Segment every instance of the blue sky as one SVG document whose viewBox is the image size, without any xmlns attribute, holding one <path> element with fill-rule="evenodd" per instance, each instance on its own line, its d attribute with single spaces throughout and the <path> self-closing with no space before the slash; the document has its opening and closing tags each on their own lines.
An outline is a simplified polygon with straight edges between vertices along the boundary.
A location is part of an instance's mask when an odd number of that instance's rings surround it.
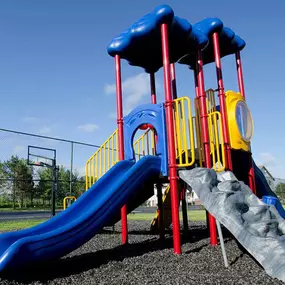
<svg viewBox="0 0 285 285">
<path fill-rule="evenodd" d="M 242 54 L 247 100 L 255 122 L 255 132 L 252 144 L 254 157 L 258 164 L 265 164 L 274 175 L 285 178 L 285 135 L 283 129 L 285 96 L 283 84 L 284 80 L 285 52 L 284 21 L 285 2 L 283 0 L 267 1 L 207 1 L 153 1 L 107 0 L 103 1 L 55 0 L 43 1 L 33 0 L 1 1 L 0 18 L 0 94 L 1 98 L 0 127 L 99 144 L 103 142 L 116 127 L 115 115 L 114 74 L 113 58 L 107 55 L 106 48 L 113 37 L 117 35 L 140 17 L 149 12 L 158 4 L 169 4 L 178 16 L 183 17 L 194 23 L 206 17 L 219 17 L 240 36 L 246 40 L 247 45 Z M 140 68 L 130 67 L 123 61 L 124 99 L 125 110 L 129 110 L 138 104 L 149 102 L 148 79 Z M 178 95 L 194 97 L 193 76 L 185 66 L 177 66 Z M 226 89 L 237 90 L 237 84 L 234 57 L 223 59 L 224 77 Z M 6 134 L 2 142 L 2 152 L 0 149 L 0 158 L 12 149 L 25 154 L 26 143 L 17 138 L 11 138 Z M 216 87 L 215 67 L 209 64 L 205 69 L 206 88 Z M 163 99 L 162 73 L 160 70 L 157 77 L 159 99 Z M 82 167 L 82 163 L 93 151 L 85 149 L 84 154 L 78 158 L 77 167 Z M 66 153 L 63 157 L 68 157 L 69 147 L 62 147 Z M 79 150 L 75 155 L 80 156 Z"/>
</svg>

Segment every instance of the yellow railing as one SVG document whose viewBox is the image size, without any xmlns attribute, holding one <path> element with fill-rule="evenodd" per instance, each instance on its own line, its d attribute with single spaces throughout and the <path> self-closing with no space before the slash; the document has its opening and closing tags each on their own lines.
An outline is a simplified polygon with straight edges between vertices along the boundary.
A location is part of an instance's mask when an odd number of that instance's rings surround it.
<svg viewBox="0 0 285 285">
<path fill-rule="evenodd" d="M 182 97 L 174 100 L 174 115 L 175 129 L 176 141 L 175 139 L 177 153 L 176 154 L 178 161 L 178 167 L 185 167 L 193 165 L 195 161 L 195 144 L 193 123 L 191 106 L 191 102 L 189 97 Z"/>
<path fill-rule="evenodd" d="M 111 134 L 111 135 L 100 147 L 89 159 L 86 163 L 86 191 L 90 187 L 110 169 L 114 165 L 119 161 L 118 144 L 118 130 L 117 130 Z"/>
<path fill-rule="evenodd" d="M 205 160 L 204 157 L 204 145 L 202 141 L 202 136 L 201 119 L 200 114 L 199 101 L 195 98 L 194 102 L 195 106 L 195 115 L 197 115 L 193 117 L 193 120 L 195 124 L 195 133 L 197 150 L 197 154 L 199 161 L 199 166 L 202 167 Z"/>
<path fill-rule="evenodd" d="M 69 200 L 75 202 L 77 200 L 75 196 L 68 196 L 64 198 L 63 203 L 63 207 L 65 211 L 67 207 L 67 201 Z"/>
<path fill-rule="evenodd" d="M 88 189 L 99 179 L 113 166 L 119 161 L 118 150 L 118 130 L 116 130 L 100 147 L 89 159 L 86 163 L 86 190 Z M 149 129 L 134 142 L 134 148 L 136 160 L 139 160 L 142 156 L 149 155 L 155 155 L 155 141 L 154 130 Z"/>
<path fill-rule="evenodd" d="M 215 111 L 216 112 L 209 113 L 208 116 L 209 137 L 210 141 L 210 145 L 212 160 L 213 169 L 218 172 L 223 171 L 225 168 L 225 157 L 224 144 L 222 130 L 221 119 L 221 115 L 219 112 Z"/>
<path fill-rule="evenodd" d="M 212 160 L 213 169 L 218 172 L 225 170 L 225 158 L 223 137 L 223 133 L 221 125 L 221 117 L 220 113 L 216 111 L 215 102 L 215 97 L 214 90 L 210 89 L 207 92 L 207 100 L 208 122 L 209 132 L 210 148 Z M 199 101 L 195 98 L 195 109 L 196 115 L 193 119 L 195 123 L 196 131 L 195 136 L 196 134 L 196 140 L 198 152 L 198 156 L 200 168 L 203 164 L 204 158 L 204 146 L 202 140 L 200 112 L 199 105 Z"/>
<path fill-rule="evenodd" d="M 142 156 L 149 155 L 155 155 L 155 134 L 153 130 L 152 129 L 148 129 L 147 131 L 134 142 L 134 149 L 136 160 L 136 161 L 140 159 L 141 159 Z"/>
<path fill-rule="evenodd" d="M 210 113 L 214 112 L 216 111 L 216 107 L 215 92 L 213 89 L 208 89 L 206 92 L 207 101 L 206 99 L 207 106 L 207 112 Z"/>
<path fill-rule="evenodd" d="M 198 101 L 195 100 L 196 117 L 192 116 L 191 103 L 189 97 L 182 97 L 174 100 L 174 105 L 175 139 L 177 163 L 178 167 L 188 167 L 193 165 L 198 158 L 200 166 L 203 166 L 204 157 L 203 144 L 201 140 L 201 128 Z M 119 161 L 118 146 L 118 130 L 116 130 L 102 145 L 89 159 L 86 163 L 86 190 L 94 184 L 99 179 L 114 165 Z M 220 113 L 215 111 L 210 113 L 208 117 L 209 123 L 209 134 L 210 138 L 212 162 L 216 171 L 221 171 L 224 169 L 225 161 L 224 147 L 221 124 Z M 155 155 L 155 132 L 151 129 L 149 129 L 134 142 L 134 148 L 136 160 L 139 160 L 142 156 L 149 155 Z M 213 110 L 214 98 L 214 90 L 208 97 L 212 103 L 207 107 Z M 197 154 L 195 150 L 197 148 Z"/>
</svg>

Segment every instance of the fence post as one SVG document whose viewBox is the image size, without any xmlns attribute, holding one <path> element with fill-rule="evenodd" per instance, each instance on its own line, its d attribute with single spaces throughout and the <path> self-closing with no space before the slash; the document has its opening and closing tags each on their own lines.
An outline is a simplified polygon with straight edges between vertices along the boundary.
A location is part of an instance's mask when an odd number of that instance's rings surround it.
<svg viewBox="0 0 285 285">
<path fill-rule="evenodd" d="M 71 160 L 70 171 L 70 195 L 72 195 L 72 181 L 73 165 L 73 142 L 71 142 L 71 158 L 70 162 Z"/>
</svg>

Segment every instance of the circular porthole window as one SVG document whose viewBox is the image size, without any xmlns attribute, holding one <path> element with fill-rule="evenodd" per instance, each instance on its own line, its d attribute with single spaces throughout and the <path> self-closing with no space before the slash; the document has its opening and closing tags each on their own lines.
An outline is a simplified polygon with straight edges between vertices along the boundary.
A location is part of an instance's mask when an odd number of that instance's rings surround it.
<svg viewBox="0 0 285 285">
<path fill-rule="evenodd" d="M 236 120 L 239 132 L 242 137 L 245 141 L 247 141 L 251 140 L 253 133 L 253 122 L 251 114 L 245 102 L 243 101 L 238 101 L 237 105 L 236 106 Z"/>
</svg>

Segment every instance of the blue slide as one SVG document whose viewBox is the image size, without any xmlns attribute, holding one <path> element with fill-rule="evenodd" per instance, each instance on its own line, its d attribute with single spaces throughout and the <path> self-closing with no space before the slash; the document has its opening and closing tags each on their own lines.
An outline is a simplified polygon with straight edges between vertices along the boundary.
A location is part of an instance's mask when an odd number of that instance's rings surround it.
<svg viewBox="0 0 285 285">
<path fill-rule="evenodd" d="M 153 156 L 147 156 L 135 163 L 128 161 L 122 161 L 118 163 L 113 167 L 96 183 L 87 191 L 74 203 L 64 211 L 47 221 L 41 224 L 31 228 L 15 232 L 4 233 L 0 235 L 0 272 L 20 269 L 38 262 L 56 259 L 69 253 L 88 241 L 101 229 L 112 220 L 112 216 L 118 213 L 121 207 L 142 190 L 142 183 L 149 181 L 154 181 L 159 177 L 161 166 L 161 162 L 160 158 Z"/>
<path fill-rule="evenodd" d="M 254 171 L 255 175 L 257 196 L 263 200 L 266 204 L 269 204 L 274 205 L 277 210 L 282 218 L 285 218 L 285 211 L 280 201 L 270 187 L 263 173 L 257 166 L 253 160 L 253 163 Z"/>
</svg>

